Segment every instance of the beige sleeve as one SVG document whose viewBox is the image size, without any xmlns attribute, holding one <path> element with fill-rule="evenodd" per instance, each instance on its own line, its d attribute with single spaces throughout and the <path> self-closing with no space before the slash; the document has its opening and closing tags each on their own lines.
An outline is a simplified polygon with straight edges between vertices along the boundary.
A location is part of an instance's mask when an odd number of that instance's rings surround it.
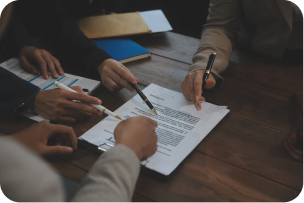
<svg viewBox="0 0 304 203">
<path fill-rule="evenodd" d="M 219 74 L 224 71 L 227 67 L 233 50 L 233 47 L 236 42 L 238 38 L 239 28 L 243 11 L 242 8 L 241 0 L 211 0 L 210 5 L 208 18 L 206 23 L 203 28 L 201 39 L 199 47 L 197 51 L 193 57 L 193 64 L 189 68 L 189 73 L 199 70 L 205 70 L 209 57 L 212 52 L 216 52 L 217 54 L 216 58 L 211 71 L 213 75 L 217 81 L 217 85 L 220 86 L 223 81 L 223 79 Z"/>
<path fill-rule="evenodd" d="M 51 202 L 64 201 L 64 190 L 61 182 L 59 178 L 47 164 L 35 154 L 31 152 L 18 143 L 3 136 L 0 140 L 0 182 L 1 188 L 6 197 L 17 202 Z"/>
<path fill-rule="evenodd" d="M 81 184 L 81 188 L 80 189 L 72 201 L 78 201 L 87 202 L 91 201 L 104 202 L 117 202 L 122 201 L 127 202 L 131 201 L 131 200 L 140 169 L 140 164 L 138 158 L 134 152 L 126 146 L 122 145 L 117 145 L 105 153 L 99 158 L 93 166 L 90 171 Z"/>
</svg>

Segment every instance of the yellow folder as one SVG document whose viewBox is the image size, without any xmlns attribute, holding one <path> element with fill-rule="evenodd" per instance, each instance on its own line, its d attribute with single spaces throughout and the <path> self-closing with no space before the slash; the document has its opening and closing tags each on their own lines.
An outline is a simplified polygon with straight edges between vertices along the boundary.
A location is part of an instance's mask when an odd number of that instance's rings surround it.
<svg viewBox="0 0 304 203">
<path fill-rule="evenodd" d="M 78 20 L 77 23 L 80 29 L 87 37 L 91 39 L 111 37 L 115 37 L 133 35 L 141 34 L 152 33 L 148 26 L 138 12 L 134 12 L 132 13 L 116 14 L 88 17 Z"/>
</svg>

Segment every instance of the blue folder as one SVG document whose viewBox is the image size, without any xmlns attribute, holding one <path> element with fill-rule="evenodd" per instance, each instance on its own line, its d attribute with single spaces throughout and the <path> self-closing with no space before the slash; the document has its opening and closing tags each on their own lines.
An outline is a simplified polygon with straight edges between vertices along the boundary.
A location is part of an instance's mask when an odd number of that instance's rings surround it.
<svg viewBox="0 0 304 203">
<path fill-rule="evenodd" d="M 151 53 L 147 50 L 133 41 L 129 39 L 125 38 L 116 38 L 112 39 L 101 39 L 93 40 L 96 44 L 97 46 L 105 51 L 114 59 L 121 62 L 121 63 L 125 63 L 136 60 L 149 57 L 151 56 Z"/>
</svg>

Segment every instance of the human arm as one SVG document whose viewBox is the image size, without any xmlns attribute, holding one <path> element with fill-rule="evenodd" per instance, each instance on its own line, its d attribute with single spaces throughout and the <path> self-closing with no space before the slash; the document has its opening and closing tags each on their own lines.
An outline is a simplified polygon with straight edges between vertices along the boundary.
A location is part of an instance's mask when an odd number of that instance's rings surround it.
<svg viewBox="0 0 304 203">
<path fill-rule="evenodd" d="M 56 80 L 58 77 L 57 72 L 60 76 L 64 74 L 60 62 L 46 50 L 40 49 L 36 47 L 31 35 L 29 34 L 27 30 L 20 22 L 19 18 L 13 17 L 7 29 L 7 32 L 4 39 L 1 45 L 3 55 L 4 53 L 8 58 L 13 57 L 19 57 L 19 61 L 21 65 L 26 71 L 36 75 L 38 74 L 39 68 L 45 79 L 48 79 L 48 73 L 49 71 Z"/>
<path fill-rule="evenodd" d="M 59 89 L 47 90 L 40 90 L 40 88 L 22 79 L 10 72 L 0 67 L 0 115 L 5 118 L 13 119 L 19 110 L 25 107 L 34 111 L 44 118 L 47 119 L 62 123 L 74 123 L 81 117 L 89 116 L 93 114 L 98 115 L 102 115 L 102 112 L 87 104 L 101 104 L 101 100 L 83 93 L 80 87 L 71 87 L 81 93 L 71 93 Z M 74 102 L 71 100 L 78 100 L 84 103 Z"/>
<path fill-rule="evenodd" d="M 40 90 L 40 88 L 22 79 L 10 72 L 0 67 L 0 115 L 5 118 L 7 118 L 11 120 L 15 117 L 17 113 L 23 106 L 34 98 Z"/>
<path fill-rule="evenodd" d="M 219 86 L 223 83 L 223 78 L 219 74 L 227 68 L 234 46 L 238 38 L 239 28 L 243 12 L 242 5 L 240 0 L 232 0 L 228 1 L 222 0 L 211 0 L 207 22 L 203 28 L 201 39 L 198 50 L 193 57 L 193 64 L 189 68 L 189 72 L 182 85 L 182 91 L 185 97 L 190 100 L 195 100 L 198 96 L 199 100 L 204 100 L 201 96 L 202 78 L 210 55 L 212 52 L 216 52 L 216 58 L 214 62 L 212 70 L 206 85 L 207 89 L 213 88 L 215 85 Z M 209 78 L 211 74 L 214 78 Z M 200 109 L 202 105 L 198 104 Z"/>
<path fill-rule="evenodd" d="M 46 0 L 42 1 L 38 0 L 21 0 L 17 2 L 17 15 L 19 15 L 23 25 L 27 28 L 32 35 L 43 35 L 44 38 L 52 48 L 56 51 L 57 55 L 66 60 L 76 62 L 74 63 L 79 65 L 72 68 L 89 74 L 92 73 L 96 74 L 98 65 L 99 65 L 106 59 L 111 57 L 104 51 L 98 48 L 96 44 L 85 36 L 80 30 L 76 22 L 69 14 L 63 2 L 59 0 Z"/>
<path fill-rule="evenodd" d="M 154 154 L 157 149 L 157 137 L 155 132 L 156 122 L 146 117 L 141 116 L 128 119 L 121 122 L 116 128 L 114 134 L 116 142 L 115 147 L 103 154 L 95 163 L 88 174 L 83 181 L 80 189 L 72 201 L 81 201 L 85 202 L 89 201 L 108 202 L 112 201 L 116 202 L 120 201 L 127 202 L 131 201 L 137 179 L 140 169 L 140 163 L 139 161 L 147 158 Z"/>
<path fill-rule="evenodd" d="M 51 42 L 50 44 L 60 58 L 67 63 L 73 63 L 73 69 L 89 74 L 93 76 L 99 74 L 102 80 L 102 83 L 111 91 L 117 91 L 125 87 L 131 91 L 134 91 L 131 85 L 124 81 L 127 80 L 135 85 L 138 81 L 129 71 L 123 70 L 121 71 L 120 63 L 112 59 L 105 51 L 97 47 L 97 45 L 91 40 L 86 37 L 78 27 L 74 19 L 70 17 L 68 12 L 63 2 L 58 0 L 47 0 L 43 1 L 37 0 L 29 0 L 27 1 L 21 0 L 17 2 L 18 13 L 22 16 L 22 23 L 34 33 L 40 32 L 42 29 L 42 35 Z M 38 30 L 34 30 L 37 28 L 36 24 L 41 25 Z"/>
<path fill-rule="evenodd" d="M 17 202 L 60 202 L 64 201 L 64 196 L 63 187 L 57 174 L 52 170 L 48 164 L 31 151 L 29 151 L 26 147 L 12 139 L 8 139 L 8 135 L 0 138 L 0 181 L 1 189 L 5 196 L 11 200 Z"/>
</svg>

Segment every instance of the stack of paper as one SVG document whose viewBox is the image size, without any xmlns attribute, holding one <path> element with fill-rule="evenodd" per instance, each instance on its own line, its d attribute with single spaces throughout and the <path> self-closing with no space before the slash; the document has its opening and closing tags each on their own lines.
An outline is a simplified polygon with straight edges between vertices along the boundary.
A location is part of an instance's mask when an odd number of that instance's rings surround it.
<svg viewBox="0 0 304 203">
<path fill-rule="evenodd" d="M 151 111 L 138 94 L 114 112 L 124 119 L 132 117 L 143 115 L 148 117 L 158 122 L 158 126 L 156 129 L 156 133 L 158 137 L 158 148 L 156 153 L 146 161 L 142 162 L 142 165 L 157 172 L 167 176 L 171 173 L 208 134 L 223 118 L 230 110 L 225 106 L 220 106 L 212 104 L 206 102 L 202 103 L 202 107 L 201 111 L 197 111 L 191 101 L 187 101 L 181 93 L 158 86 L 153 83 L 143 90 L 143 91 L 158 112 L 158 115 L 151 114 Z M 119 122 L 115 119 L 108 116 L 108 117 L 96 125 L 80 137 L 79 139 L 84 140 L 96 146 L 104 148 L 105 144 L 115 145 L 115 141 L 113 133 L 115 128 Z"/>
</svg>

